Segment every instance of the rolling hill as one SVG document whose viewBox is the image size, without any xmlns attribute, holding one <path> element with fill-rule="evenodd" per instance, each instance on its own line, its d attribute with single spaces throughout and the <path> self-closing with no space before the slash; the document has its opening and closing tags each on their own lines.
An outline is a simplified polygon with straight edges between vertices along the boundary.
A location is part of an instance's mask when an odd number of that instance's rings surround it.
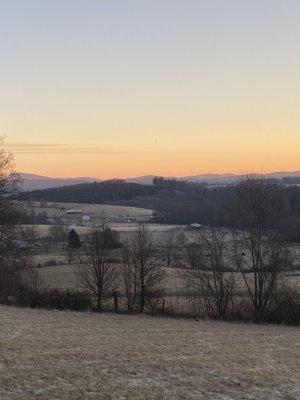
<svg viewBox="0 0 300 400">
<path fill-rule="evenodd" d="M 35 174 L 19 173 L 20 181 L 19 186 L 20 191 L 24 191 L 39 190 L 66 186 L 70 185 L 74 185 L 84 183 L 88 183 L 101 180 L 89 177 L 60 178 L 53 178 Z"/>
<path fill-rule="evenodd" d="M 113 204 L 119 201 L 128 201 L 137 197 L 147 197 L 156 194 L 160 192 L 160 188 L 148 185 L 144 185 L 133 183 L 129 183 L 122 181 L 105 181 L 103 182 L 83 183 L 41 190 L 36 190 L 18 193 L 20 194 L 16 197 L 20 200 L 44 200 L 48 201 L 72 203 Z"/>
<path fill-rule="evenodd" d="M 62 187 L 70 185 L 75 185 L 85 183 L 101 182 L 102 180 L 97 178 L 89 177 L 58 178 L 49 177 L 35 174 L 19 173 L 21 180 L 19 187 L 20 191 L 27 191 L 48 189 L 58 187 Z M 209 185 L 220 185 L 233 184 L 241 180 L 246 175 L 238 174 L 229 174 L 225 173 L 223 174 L 204 174 L 187 176 L 178 178 L 174 177 L 163 177 L 166 179 L 171 179 L 173 178 L 182 181 L 200 183 L 205 182 Z M 267 179 L 278 179 L 280 180 L 288 178 L 300 178 L 300 171 L 295 171 L 291 172 L 287 171 L 283 171 L 279 172 L 274 172 L 260 175 Z M 153 179 L 158 175 L 144 175 L 146 176 L 141 176 L 124 179 L 125 182 L 143 185 L 152 185 Z"/>
</svg>

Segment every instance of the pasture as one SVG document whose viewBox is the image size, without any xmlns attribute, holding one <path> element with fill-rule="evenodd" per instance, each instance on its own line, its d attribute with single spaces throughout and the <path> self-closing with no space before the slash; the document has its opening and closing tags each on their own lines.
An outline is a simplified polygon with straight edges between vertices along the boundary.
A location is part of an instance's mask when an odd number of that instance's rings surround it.
<svg viewBox="0 0 300 400">
<path fill-rule="evenodd" d="M 142 221 L 151 219 L 154 210 L 145 209 L 136 207 L 119 206 L 100 204 L 90 204 L 47 202 L 34 202 L 18 201 L 17 203 L 19 208 L 23 209 L 28 213 L 34 212 L 39 213 L 45 212 L 49 218 L 63 220 L 70 223 L 81 222 L 82 216 L 85 215 L 90 215 L 93 219 L 97 221 L 102 219 L 106 219 L 111 221 L 120 222 L 120 221 L 125 222 L 129 220 L 133 220 Z M 81 211 L 83 213 L 77 214 L 68 214 L 66 213 L 71 210 Z"/>
<path fill-rule="evenodd" d="M 263 326 L 218 322 L 151 318 L 143 315 L 136 316 L 48 311 L 0 306 L 1 365 L 0 388 L 0 400 L 60 399 L 135 400 L 163 399 L 232 400 L 250 399 L 295 400 L 300 398 L 300 352 L 299 329 L 293 327 L 275 326 Z"/>
</svg>

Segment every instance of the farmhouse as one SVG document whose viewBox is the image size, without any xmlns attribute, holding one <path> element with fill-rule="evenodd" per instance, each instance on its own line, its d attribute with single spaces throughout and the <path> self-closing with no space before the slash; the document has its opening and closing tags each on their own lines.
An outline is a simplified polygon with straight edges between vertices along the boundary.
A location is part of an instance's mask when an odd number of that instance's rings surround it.
<svg viewBox="0 0 300 400">
<path fill-rule="evenodd" d="M 201 228 L 203 226 L 201 224 L 197 223 L 194 223 L 190 224 L 191 227 L 197 229 Z"/>
<path fill-rule="evenodd" d="M 85 222 L 90 222 L 91 221 L 91 217 L 87 215 L 84 215 L 82 218 L 82 222 L 87 223 Z"/>
</svg>

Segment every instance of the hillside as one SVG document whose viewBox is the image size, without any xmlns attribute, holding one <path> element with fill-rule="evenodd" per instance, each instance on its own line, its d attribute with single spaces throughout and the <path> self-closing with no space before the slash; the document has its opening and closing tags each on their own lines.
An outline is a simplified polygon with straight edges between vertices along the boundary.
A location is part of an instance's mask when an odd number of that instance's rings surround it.
<svg viewBox="0 0 300 400">
<path fill-rule="evenodd" d="M 144 208 L 158 210 L 164 204 L 170 206 L 183 202 L 188 203 L 194 200 L 194 196 L 192 194 L 164 187 L 163 186 L 143 185 L 135 183 L 128 183 L 124 181 L 115 180 L 109 181 L 80 184 L 42 190 L 38 190 L 20 193 L 15 199 L 25 201 L 45 201 L 52 202 L 75 203 L 106 204 L 119 205 Z"/>
<path fill-rule="evenodd" d="M 133 183 L 128 183 L 121 181 L 106 181 L 102 182 L 86 183 L 61 187 L 42 190 L 37 190 L 29 192 L 20 193 L 17 198 L 20 200 L 41 200 L 72 203 L 92 203 L 96 204 L 105 203 L 112 203 L 119 200 L 129 200 L 137 196 L 148 196 L 158 192 L 158 188 L 146 185 L 141 185 Z"/>
<path fill-rule="evenodd" d="M 19 190 L 23 191 L 40 190 L 71 185 L 94 182 L 95 180 L 94 178 L 86 177 L 64 178 L 56 178 L 48 177 L 40 175 L 23 173 L 19 173 L 18 175 L 20 179 L 19 186 Z"/>
<path fill-rule="evenodd" d="M 229 323 L 166 319 L 137 316 L 46 311 L 0 306 L 1 371 L 0 398 L 4 400 L 60 399 L 139 400 L 180 400 L 251 399 L 296 400 L 300 397 L 299 329 L 293 327 L 248 325 Z"/>
<path fill-rule="evenodd" d="M 180 224 L 186 224 L 196 222 L 203 224 L 212 223 L 221 226 L 228 226 L 229 222 L 226 213 L 234 195 L 235 187 L 230 185 L 211 188 L 204 184 L 155 178 L 152 185 L 144 185 L 117 180 L 82 184 L 50 189 L 19 193 L 14 199 L 25 201 L 43 201 L 65 203 L 81 203 L 118 205 L 150 209 L 155 211 L 154 217 L 156 222 Z M 300 223 L 300 188 L 295 185 L 285 186 L 271 182 L 269 189 L 276 192 L 275 196 L 281 204 L 283 231 L 289 241 L 300 241 L 299 229 Z"/>
</svg>

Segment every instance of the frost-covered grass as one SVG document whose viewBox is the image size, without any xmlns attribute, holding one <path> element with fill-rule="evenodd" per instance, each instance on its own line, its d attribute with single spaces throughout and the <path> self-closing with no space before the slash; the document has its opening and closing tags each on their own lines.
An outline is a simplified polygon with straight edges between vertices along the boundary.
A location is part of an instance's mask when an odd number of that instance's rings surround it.
<svg viewBox="0 0 300 400">
<path fill-rule="evenodd" d="M 300 399 L 300 356 L 299 352 L 300 330 L 294 327 L 245 325 L 241 324 L 153 318 L 145 316 L 129 316 L 121 315 L 61 312 L 25 309 L 0 306 L 0 352 L 0 400 L 55 399 L 109 399 L 113 400 L 162 399 L 227 399 L 285 399 Z"/>
</svg>

